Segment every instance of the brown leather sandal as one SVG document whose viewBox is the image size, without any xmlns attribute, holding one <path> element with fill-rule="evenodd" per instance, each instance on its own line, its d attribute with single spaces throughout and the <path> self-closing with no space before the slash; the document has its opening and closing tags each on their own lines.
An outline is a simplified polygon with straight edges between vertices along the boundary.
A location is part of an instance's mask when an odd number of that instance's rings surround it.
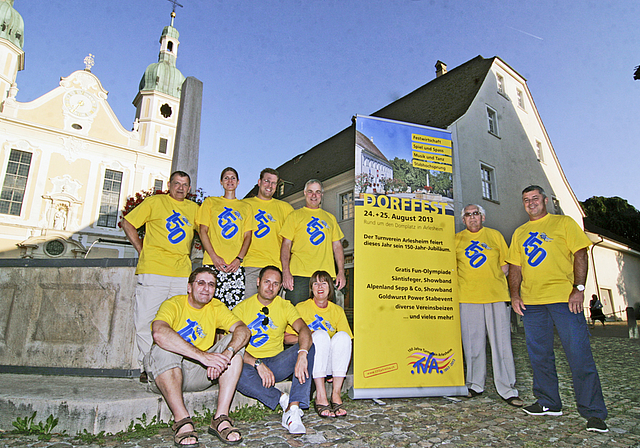
<svg viewBox="0 0 640 448">
<path fill-rule="evenodd" d="M 234 427 L 232 422 L 227 415 L 222 414 L 217 418 L 212 420 L 211 425 L 208 429 L 208 433 L 217 437 L 222 443 L 233 445 L 241 443 L 244 440 L 238 428 Z M 239 440 L 229 440 L 228 437 L 230 434 L 236 432 L 239 436 Z M 218 429 L 223 422 L 228 422 L 230 426 L 221 430 Z"/>
<path fill-rule="evenodd" d="M 180 447 L 193 447 L 191 448 L 199 447 L 198 434 L 195 430 L 195 426 L 191 417 L 186 417 L 176 422 L 171 427 L 174 432 L 174 442 L 175 446 Z M 186 433 L 177 434 L 180 429 L 187 424 L 191 424 L 194 430 L 185 432 Z M 195 438 L 197 442 L 190 444 L 182 444 L 181 442 L 188 438 Z"/>
</svg>

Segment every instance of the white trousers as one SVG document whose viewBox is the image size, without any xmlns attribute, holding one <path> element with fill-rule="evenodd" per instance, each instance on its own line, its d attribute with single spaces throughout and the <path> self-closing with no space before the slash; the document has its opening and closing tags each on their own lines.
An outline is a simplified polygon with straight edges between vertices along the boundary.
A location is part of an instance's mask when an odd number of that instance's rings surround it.
<svg viewBox="0 0 640 448">
<path fill-rule="evenodd" d="M 317 330 L 312 333 L 313 342 L 315 347 L 315 353 L 313 373 L 313 378 L 323 378 L 329 374 L 335 377 L 346 377 L 347 370 L 351 359 L 351 354 L 352 340 L 348 333 L 342 331 L 336 332 L 332 338 L 325 330 Z"/>
<path fill-rule="evenodd" d="M 153 274 L 138 274 L 135 294 L 134 315 L 134 325 L 136 333 L 136 342 L 139 350 L 138 357 L 139 364 L 142 368 L 144 356 L 150 351 L 153 342 L 151 331 L 151 323 L 155 317 L 161 304 L 167 299 L 174 296 L 187 294 L 188 277 L 172 277 Z"/>
<path fill-rule="evenodd" d="M 485 304 L 478 304 L 460 303 L 461 331 L 466 369 L 466 383 L 467 387 L 479 393 L 484 391 L 486 372 L 486 341 L 488 336 L 491 349 L 494 382 L 497 392 L 502 398 L 506 399 L 519 395 L 515 387 L 516 377 L 511 343 L 510 322 L 510 307 L 506 306 L 505 301 Z"/>
</svg>

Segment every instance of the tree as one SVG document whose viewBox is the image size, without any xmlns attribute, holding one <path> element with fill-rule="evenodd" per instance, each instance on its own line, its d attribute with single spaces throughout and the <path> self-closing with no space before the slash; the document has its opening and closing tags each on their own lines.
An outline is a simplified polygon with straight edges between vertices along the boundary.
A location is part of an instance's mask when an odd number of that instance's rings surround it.
<svg viewBox="0 0 640 448">
<path fill-rule="evenodd" d="M 640 211 L 623 199 L 619 197 L 608 197 L 594 196 L 581 203 L 589 221 L 595 225 L 634 242 L 640 244 Z"/>
</svg>

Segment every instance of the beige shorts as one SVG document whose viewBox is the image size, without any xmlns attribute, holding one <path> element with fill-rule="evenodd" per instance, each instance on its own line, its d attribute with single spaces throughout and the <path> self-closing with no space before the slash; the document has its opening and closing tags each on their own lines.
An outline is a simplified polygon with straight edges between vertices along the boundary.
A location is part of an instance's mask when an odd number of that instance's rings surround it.
<svg viewBox="0 0 640 448">
<path fill-rule="evenodd" d="M 183 377 L 182 392 L 201 391 L 218 382 L 207 377 L 207 368 L 198 362 L 169 351 L 163 349 L 154 343 L 150 351 L 144 358 L 144 367 L 149 379 L 148 389 L 156 393 L 160 393 L 155 383 L 155 378 L 167 371 L 174 368 L 181 368 Z M 210 353 L 222 353 L 228 346 L 234 334 L 230 333 L 219 339 L 221 340 L 206 352 Z M 244 349 L 242 349 L 237 354 L 243 357 Z"/>
</svg>

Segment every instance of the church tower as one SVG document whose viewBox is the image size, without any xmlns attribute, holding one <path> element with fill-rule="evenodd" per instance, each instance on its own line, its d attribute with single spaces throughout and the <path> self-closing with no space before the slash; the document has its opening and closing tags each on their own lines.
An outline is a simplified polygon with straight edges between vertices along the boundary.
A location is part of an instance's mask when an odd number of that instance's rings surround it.
<svg viewBox="0 0 640 448">
<path fill-rule="evenodd" d="M 176 13 L 171 12 L 171 25 L 165 27 L 160 38 L 160 51 L 157 63 L 149 64 L 141 80 L 138 93 L 133 102 L 136 109 L 136 121 L 140 131 L 141 146 L 146 146 L 154 153 L 171 159 L 174 145 L 182 85 L 185 78 L 176 66 L 176 62 L 179 43 L 179 33 L 173 24 Z"/>
<path fill-rule="evenodd" d="M 13 7 L 14 0 L 0 0 L 0 102 L 4 102 L 7 97 L 14 98 L 17 92 L 17 87 L 15 83 L 18 71 L 24 69 L 24 53 L 23 49 L 24 39 L 24 23 L 22 17 Z"/>
</svg>

